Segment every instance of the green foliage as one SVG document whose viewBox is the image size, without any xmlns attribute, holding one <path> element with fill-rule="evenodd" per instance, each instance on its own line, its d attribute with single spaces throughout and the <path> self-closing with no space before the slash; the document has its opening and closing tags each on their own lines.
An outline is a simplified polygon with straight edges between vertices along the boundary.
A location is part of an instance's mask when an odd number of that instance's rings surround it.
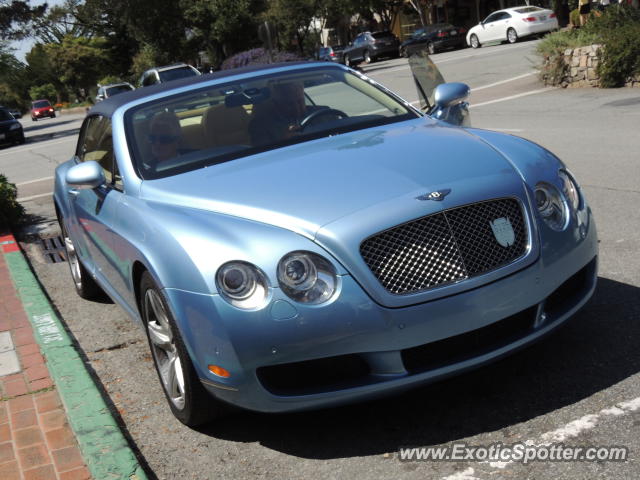
<svg viewBox="0 0 640 480">
<path fill-rule="evenodd" d="M 260 14 L 264 9 L 264 0 L 237 0 L 233 1 L 221 0 L 180 0 L 180 1 L 190 34 L 189 45 L 196 50 L 206 51 L 213 64 L 219 65 L 224 58 L 243 50 L 260 45 L 257 33 L 260 20 Z"/>
<path fill-rule="evenodd" d="M 111 84 L 120 83 L 124 81 L 119 77 L 114 75 L 108 75 L 104 77 L 100 79 L 99 79 L 97 83 L 101 85 L 107 85 Z"/>
<path fill-rule="evenodd" d="M 154 47 L 148 44 L 144 44 L 133 59 L 131 70 L 132 70 L 132 77 L 135 79 L 134 82 L 147 70 L 155 66 L 163 65 L 167 63 L 165 59 L 160 57 L 160 55 Z"/>
<path fill-rule="evenodd" d="M 579 9 L 577 8 L 570 11 L 569 19 L 569 23 L 575 27 L 579 27 L 580 25 L 580 18 Z"/>
<path fill-rule="evenodd" d="M 640 9 L 627 6 L 613 5 L 607 9 L 601 16 L 591 19 L 584 28 L 598 38 L 598 43 L 605 45 L 601 53 L 598 69 L 601 86 L 607 88 L 623 86 L 628 79 L 640 73 Z"/>
<path fill-rule="evenodd" d="M 25 212 L 23 206 L 16 201 L 17 195 L 17 189 L 14 183 L 9 183 L 7 179 L 4 175 L 0 174 L 0 224 L 6 222 L 10 225 L 17 225 L 24 216 Z"/>
<path fill-rule="evenodd" d="M 551 33 L 544 37 L 537 46 L 537 54 L 541 56 L 543 60 L 540 70 L 540 76 L 542 81 L 547 85 L 559 85 L 568 74 L 569 67 L 564 60 L 564 54 L 565 50 L 590 45 L 597 42 L 597 36 L 583 29 L 574 29 Z"/>
<path fill-rule="evenodd" d="M 29 35 L 31 26 L 33 21 L 43 15 L 47 8 L 46 4 L 33 7 L 29 6 L 29 0 L 0 0 L 0 39 L 22 39 Z"/>
<path fill-rule="evenodd" d="M 43 85 L 38 86 L 34 86 L 29 89 L 29 95 L 32 100 L 43 99 L 48 99 L 53 102 L 56 97 L 56 89 L 52 84 L 48 83 Z"/>
<path fill-rule="evenodd" d="M 546 57 L 558 54 L 563 54 L 566 49 L 572 49 L 597 43 L 598 37 L 596 34 L 585 29 L 576 29 L 572 30 L 568 30 L 555 32 L 545 36 L 539 43 L 536 49 L 539 56 Z"/>
<path fill-rule="evenodd" d="M 598 72 L 601 86 L 607 88 L 621 86 L 632 76 L 640 73 L 640 10 L 627 6 L 611 5 L 603 14 L 592 15 L 586 25 L 579 29 L 557 32 L 546 36 L 537 46 L 537 52 L 543 59 L 543 65 L 541 69 L 541 76 L 545 83 L 554 85 L 559 83 L 566 74 L 568 67 L 563 60 L 564 50 L 595 44 L 604 45 L 600 52 L 600 62 L 598 66 Z"/>
<path fill-rule="evenodd" d="M 58 74 L 58 78 L 68 91 L 73 92 L 78 99 L 83 100 L 89 95 L 89 90 L 96 85 L 98 78 L 104 76 L 107 59 L 105 48 L 105 39 L 98 37 L 94 38 L 78 37 L 65 35 L 61 43 L 49 43 L 44 46 L 53 67 Z"/>
</svg>

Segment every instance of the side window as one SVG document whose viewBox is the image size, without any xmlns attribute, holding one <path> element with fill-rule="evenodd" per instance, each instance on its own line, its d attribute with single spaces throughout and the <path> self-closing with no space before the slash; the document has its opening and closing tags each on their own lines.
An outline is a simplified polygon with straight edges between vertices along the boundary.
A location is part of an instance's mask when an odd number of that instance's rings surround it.
<svg viewBox="0 0 640 480">
<path fill-rule="evenodd" d="M 77 155 L 81 162 L 90 161 L 96 161 L 102 168 L 108 185 L 109 184 L 121 188 L 122 183 L 115 164 L 110 119 L 102 116 L 91 116 L 85 122 L 81 135 L 82 140 L 79 145 L 79 151 Z"/>
<path fill-rule="evenodd" d="M 502 20 L 506 20 L 511 18 L 511 15 L 509 13 L 505 12 L 503 12 L 501 19 Z"/>
<path fill-rule="evenodd" d="M 76 151 L 76 155 L 79 161 L 82 162 L 86 161 L 85 154 L 96 149 L 96 138 L 95 133 L 101 117 L 95 116 L 86 118 L 81 129 Z"/>
<path fill-rule="evenodd" d="M 490 23 L 499 20 L 500 14 L 501 13 L 494 13 L 490 15 L 485 19 L 484 23 Z"/>
</svg>

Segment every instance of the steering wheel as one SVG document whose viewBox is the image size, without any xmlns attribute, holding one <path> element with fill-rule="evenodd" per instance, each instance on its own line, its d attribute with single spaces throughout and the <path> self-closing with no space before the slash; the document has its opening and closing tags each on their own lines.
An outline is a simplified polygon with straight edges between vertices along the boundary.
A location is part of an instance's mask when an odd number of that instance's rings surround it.
<svg viewBox="0 0 640 480">
<path fill-rule="evenodd" d="M 315 110 L 309 114 L 303 119 L 299 122 L 300 131 L 304 130 L 311 122 L 321 116 L 330 115 L 341 118 L 346 118 L 349 116 L 342 111 L 332 108 L 325 108 L 323 109 Z"/>
</svg>

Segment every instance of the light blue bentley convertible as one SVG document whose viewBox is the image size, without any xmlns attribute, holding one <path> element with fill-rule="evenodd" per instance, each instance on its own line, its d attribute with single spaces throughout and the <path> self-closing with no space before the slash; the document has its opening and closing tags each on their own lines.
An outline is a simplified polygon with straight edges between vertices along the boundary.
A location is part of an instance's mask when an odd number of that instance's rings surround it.
<svg viewBox="0 0 640 480">
<path fill-rule="evenodd" d="M 532 142 L 506 134 L 451 125 L 421 112 L 377 83 L 341 64 L 299 63 L 237 70 L 191 78 L 118 95 L 93 107 L 83 124 L 74 157 L 57 168 L 54 199 L 68 253 L 73 281 L 78 293 L 85 299 L 104 292 L 145 328 L 157 370 L 173 414 L 182 422 L 192 426 L 221 414 L 226 403 L 262 412 L 294 411 L 357 401 L 423 384 L 488 363 L 533 342 L 562 324 L 588 300 L 595 288 L 597 268 L 597 234 L 591 211 L 574 177 L 556 156 Z M 464 101 L 468 87 L 447 83 L 436 88 L 434 112 L 445 112 Z"/>
</svg>

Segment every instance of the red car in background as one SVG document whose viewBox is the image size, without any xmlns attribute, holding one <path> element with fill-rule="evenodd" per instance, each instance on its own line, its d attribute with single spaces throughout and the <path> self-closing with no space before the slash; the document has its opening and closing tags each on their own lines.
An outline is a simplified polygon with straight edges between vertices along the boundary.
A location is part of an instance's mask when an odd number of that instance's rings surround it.
<svg viewBox="0 0 640 480">
<path fill-rule="evenodd" d="M 53 107 L 49 101 L 45 99 L 41 100 L 36 100 L 32 102 L 31 109 L 31 117 L 32 121 L 36 121 L 40 118 L 48 117 L 55 118 L 55 111 Z"/>
</svg>

